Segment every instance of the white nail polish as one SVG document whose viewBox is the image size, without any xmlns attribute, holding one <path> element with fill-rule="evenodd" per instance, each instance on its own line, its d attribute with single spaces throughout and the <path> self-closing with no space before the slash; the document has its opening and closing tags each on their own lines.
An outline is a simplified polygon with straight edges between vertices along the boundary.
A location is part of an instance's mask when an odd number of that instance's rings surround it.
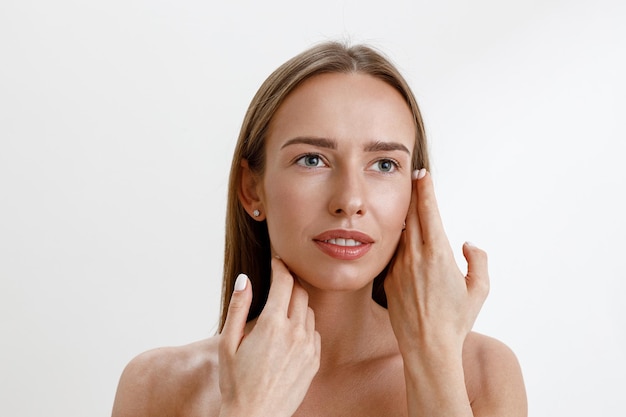
<svg viewBox="0 0 626 417">
<path fill-rule="evenodd" d="M 422 178 L 426 175 L 426 171 L 427 172 L 425 168 L 421 168 L 423 169 L 415 170 L 412 173 L 412 179 L 415 180 L 417 179 L 418 180 Z"/>
<path fill-rule="evenodd" d="M 236 291 L 242 291 L 246 288 L 248 279 L 247 275 L 242 273 L 243 274 L 239 274 L 235 282 L 234 289 Z"/>
</svg>

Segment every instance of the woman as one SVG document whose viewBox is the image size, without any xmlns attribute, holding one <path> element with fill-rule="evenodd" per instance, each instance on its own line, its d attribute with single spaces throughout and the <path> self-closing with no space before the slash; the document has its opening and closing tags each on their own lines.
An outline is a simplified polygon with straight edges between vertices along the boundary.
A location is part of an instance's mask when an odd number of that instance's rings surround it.
<svg viewBox="0 0 626 417">
<path fill-rule="evenodd" d="M 487 254 L 467 242 L 462 249 L 469 266 L 466 276 L 458 270 L 440 220 L 428 166 L 427 149 L 421 117 L 413 95 L 399 72 L 380 54 L 366 46 L 347 47 L 337 43 L 325 43 L 302 53 L 278 68 L 262 85 L 247 111 L 233 159 L 227 219 L 223 299 L 220 335 L 187 346 L 154 350 L 138 356 L 125 368 L 118 389 L 112 416 L 526 416 L 528 408 L 520 369 L 514 354 L 499 341 L 470 332 L 488 291 Z"/>
</svg>

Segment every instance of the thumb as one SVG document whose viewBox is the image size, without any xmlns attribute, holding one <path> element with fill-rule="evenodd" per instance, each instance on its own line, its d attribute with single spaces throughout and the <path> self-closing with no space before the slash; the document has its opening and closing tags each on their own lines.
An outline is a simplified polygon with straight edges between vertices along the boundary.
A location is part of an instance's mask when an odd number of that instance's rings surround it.
<svg viewBox="0 0 626 417">
<path fill-rule="evenodd" d="M 463 246 L 463 254 L 468 263 L 468 272 L 466 276 L 466 281 L 469 292 L 479 292 L 482 297 L 486 298 L 489 291 L 488 259 L 486 252 L 467 241 Z"/>
<path fill-rule="evenodd" d="M 222 347 L 226 349 L 231 354 L 236 352 L 244 335 L 244 329 L 246 324 L 252 298 L 251 284 L 246 274 L 240 274 L 235 281 L 234 291 L 231 297 L 226 319 L 221 334 Z"/>
</svg>

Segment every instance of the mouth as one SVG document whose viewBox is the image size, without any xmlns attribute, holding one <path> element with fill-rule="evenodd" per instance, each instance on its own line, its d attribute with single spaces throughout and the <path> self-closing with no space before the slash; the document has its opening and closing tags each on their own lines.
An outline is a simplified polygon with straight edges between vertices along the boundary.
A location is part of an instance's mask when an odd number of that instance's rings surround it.
<svg viewBox="0 0 626 417">
<path fill-rule="evenodd" d="M 366 234 L 358 231 L 340 230 L 332 230 L 323 233 L 313 238 L 313 240 L 322 252 L 333 258 L 341 260 L 355 260 L 362 257 L 370 250 L 374 242 L 372 238 Z"/>
<path fill-rule="evenodd" d="M 340 246 L 349 247 L 359 246 L 363 244 L 363 242 L 348 238 L 349 239 L 339 238 L 334 238 L 330 239 L 327 239 L 322 242 Z"/>
</svg>

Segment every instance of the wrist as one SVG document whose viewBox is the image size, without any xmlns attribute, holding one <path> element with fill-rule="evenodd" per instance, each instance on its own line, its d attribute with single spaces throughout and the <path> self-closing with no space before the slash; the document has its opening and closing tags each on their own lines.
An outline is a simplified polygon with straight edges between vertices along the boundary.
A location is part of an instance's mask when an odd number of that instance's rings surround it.
<svg viewBox="0 0 626 417">
<path fill-rule="evenodd" d="M 438 416 L 442 415 L 467 416 L 472 416 L 465 380 L 465 374 L 463 366 L 462 354 L 455 349 L 444 349 L 438 350 L 433 347 L 429 349 L 423 349 L 418 353 L 414 351 L 403 357 L 409 416 Z"/>
<path fill-rule="evenodd" d="M 222 403 L 220 408 L 219 417 L 246 417 L 253 416 L 252 411 L 247 407 L 239 406 L 239 407 L 234 404 L 228 404 Z"/>
<path fill-rule="evenodd" d="M 459 375 L 463 375 L 463 344 L 454 338 L 420 338 L 409 344 L 404 344 L 400 349 L 404 363 L 405 373 L 407 378 L 417 378 L 421 379 L 426 378 L 435 384 L 437 380 L 443 380 L 456 379 Z"/>
<path fill-rule="evenodd" d="M 444 374 L 455 373 L 463 369 L 462 352 L 452 349 L 447 350 L 441 349 L 430 349 L 428 350 L 412 351 L 402 355 L 406 371 L 413 371 L 420 375 L 430 375 L 435 376 Z"/>
<path fill-rule="evenodd" d="M 403 341 L 399 341 L 399 349 L 405 361 L 411 361 L 415 360 L 419 361 L 436 362 L 449 362 L 449 361 L 462 358 L 464 342 L 464 338 L 458 337 L 456 335 L 447 337 L 438 334 L 431 336 L 426 336 L 407 338 Z"/>
</svg>

